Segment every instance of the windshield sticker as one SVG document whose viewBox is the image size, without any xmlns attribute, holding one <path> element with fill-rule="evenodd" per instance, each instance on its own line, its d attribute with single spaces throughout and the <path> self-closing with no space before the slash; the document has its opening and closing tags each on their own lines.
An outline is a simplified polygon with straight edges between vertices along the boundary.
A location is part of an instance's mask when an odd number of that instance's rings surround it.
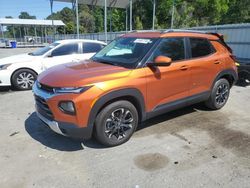
<svg viewBox="0 0 250 188">
<path fill-rule="evenodd" d="M 133 42 L 135 43 L 139 43 L 146 44 L 151 43 L 153 42 L 149 39 L 137 39 Z"/>
</svg>

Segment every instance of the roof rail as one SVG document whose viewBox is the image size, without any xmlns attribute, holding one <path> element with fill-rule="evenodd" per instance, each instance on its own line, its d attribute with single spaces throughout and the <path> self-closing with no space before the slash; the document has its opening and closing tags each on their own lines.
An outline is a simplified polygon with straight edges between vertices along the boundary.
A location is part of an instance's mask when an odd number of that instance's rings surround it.
<svg viewBox="0 0 250 188">
<path fill-rule="evenodd" d="M 194 33 L 198 33 L 207 34 L 207 32 L 205 31 L 194 30 L 182 29 L 169 29 L 162 32 L 164 33 L 179 32 L 183 32 Z"/>
<path fill-rule="evenodd" d="M 161 32 L 158 30 L 131 30 L 133 31 L 129 31 L 128 33 L 132 33 L 141 32 Z"/>
</svg>

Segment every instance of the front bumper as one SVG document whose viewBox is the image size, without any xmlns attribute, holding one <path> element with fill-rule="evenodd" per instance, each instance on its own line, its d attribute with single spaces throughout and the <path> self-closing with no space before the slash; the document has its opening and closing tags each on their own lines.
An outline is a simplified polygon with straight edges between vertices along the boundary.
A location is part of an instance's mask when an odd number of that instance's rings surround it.
<svg viewBox="0 0 250 188">
<path fill-rule="evenodd" d="M 83 127 L 79 127 L 75 124 L 73 123 L 57 121 L 53 116 L 53 112 L 52 112 L 47 104 L 48 100 L 57 95 L 55 94 L 51 94 L 37 87 L 37 84 L 33 84 L 33 91 L 35 96 L 36 106 L 36 112 L 38 117 L 46 124 L 50 127 L 50 129 L 59 134 L 70 137 L 80 139 L 87 139 L 91 138 L 93 129 L 91 126 Z"/>
<path fill-rule="evenodd" d="M 10 86 L 11 84 L 10 80 L 11 78 L 11 72 L 7 70 L 0 70 L 0 86 Z"/>
<path fill-rule="evenodd" d="M 64 122 L 59 122 L 52 120 L 50 120 L 41 115 L 38 111 L 37 113 L 37 116 L 52 130 L 57 133 L 61 135 L 66 136 L 73 138 L 80 139 L 90 139 L 92 135 L 92 129 L 91 129 L 88 127 L 84 128 L 80 128 L 73 124 Z"/>
</svg>

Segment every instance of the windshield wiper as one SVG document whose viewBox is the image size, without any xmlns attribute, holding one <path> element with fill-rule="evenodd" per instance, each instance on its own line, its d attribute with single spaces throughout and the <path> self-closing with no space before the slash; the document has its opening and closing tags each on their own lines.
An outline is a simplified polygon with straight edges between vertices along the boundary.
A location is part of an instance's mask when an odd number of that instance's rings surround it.
<svg viewBox="0 0 250 188">
<path fill-rule="evenodd" d="M 29 55 L 33 55 L 31 56 L 35 55 L 31 52 L 29 53 L 27 54 Z"/>
</svg>

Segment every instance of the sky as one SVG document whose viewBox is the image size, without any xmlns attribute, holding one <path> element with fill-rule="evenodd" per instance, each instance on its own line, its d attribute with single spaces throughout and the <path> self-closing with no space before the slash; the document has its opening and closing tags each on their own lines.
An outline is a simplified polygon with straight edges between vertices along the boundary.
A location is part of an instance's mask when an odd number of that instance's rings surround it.
<svg viewBox="0 0 250 188">
<path fill-rule="evenodd" d="M 45 19 L 49 14 L 50 16 L 50 1 L 48 0 L 0 0 L 0 18 L 5 18 L 5 16 L 11 16 L 14 18 L 18 18 L 19 15 L 21 11 L 28 12 L 30 15 L 38 17 L 36 18 L 38 19 Z M 54 1 L 53 8 L 54 6 L 53 11 L 55 12 L 60 10 L 67 6 L 71 8 L 72 7 L 71 3 L 55 2 Z"/>
</svg>

